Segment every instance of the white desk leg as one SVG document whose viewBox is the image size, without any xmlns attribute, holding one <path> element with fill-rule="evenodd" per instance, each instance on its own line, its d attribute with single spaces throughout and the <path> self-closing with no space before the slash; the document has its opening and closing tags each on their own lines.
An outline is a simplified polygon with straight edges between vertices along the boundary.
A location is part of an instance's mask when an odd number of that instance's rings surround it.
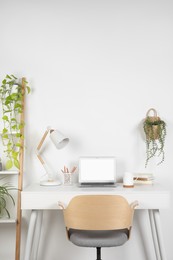
<svg viewBox="0 0 173 260">
<path fill-rule="evenodd" d="M 166 260 L 166 258 L 167 260 L 166 253 L 164 245 L 164 241 L 162 233 L 161 225 L 160 214 L 159 210 L 153 210 L 153 214 L 156 230 L 158 241 L 158 243 L 160 251 L 161 260 Z"/>
<path fill-rule="evenodd" d="M 35 210 L 34 209 L 31 213 L 29 225 L 27 237 L 25 252 L 25 255 L 24 260 L 31 260 L 30 256 L 32 249 L 32 244 L 35 228 L 35 226 L 37 218 L 37 213 L 39 213 Z"/>
<path fill-rule="evenodd" d="M 37 222 L 36 231 L 34 235 L 34 247 L 33 260 L 37 260 L 38 251 L 40 238 L 41 233 L 41 229 L 43 216 L 43 212 L 44 211 L 40 210 L 38 211 L 37 212 Z"/>
<path fill-rule="evenodd" d="M 165 260 L 167 259 L 166 255 L 166 251 L 165 251 L 163 238 L 162 233 L 161 226 L 160 215 L 159 210 L 149 210 L 149 214 L 150 220 L 151 228 L 153 239 L 155 249 L 156 257 L 157 260 Z"/>
<path fill-rule="evenodd" d="M 158 240 L 156 232 L 155 222 L 153 214 L 153 210 L 148 210 L 149 214 L 150 223 L 152 236 L 154 246 L 156 258 L 158 260 L 160 260 L 160 253 L 158 244 Z"/>
</svg>

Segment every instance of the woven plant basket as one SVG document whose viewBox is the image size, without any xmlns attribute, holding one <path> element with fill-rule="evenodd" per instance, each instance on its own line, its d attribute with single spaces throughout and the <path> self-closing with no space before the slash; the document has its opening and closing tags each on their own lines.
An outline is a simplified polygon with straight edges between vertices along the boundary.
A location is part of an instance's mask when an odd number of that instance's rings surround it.
<svg viewBox="0 0 173 260">
<path fill-rule="evenodd" d="M 148 124 L 144 124 L 146 125 L 144 126 L 147 140 L 155 140 L 159 139 L 160 133 L 161 130 L 159 124 L 158 126 L 157 122 L 160 121 L 160 117 L 158 117 L 157 112 L 154 108 L 152 108 L 148 110 L 146 115 L 145 122 L 147 119 Z M 149 116 L 150 112 L 153 112 L 153 116 Z M 157 124 L 154 124 L 155 123 Z"/>
<path fill-rule="evenodd" d="M 161 164 L 164 160 L 164 147 L 166 132 L 166 123 L 158 117 L 157 112 L 155 109 L 151 108 L 152 109 L 149 109 L 144 120 L 143 124 L 144 130 L 146 137 L 146 155 L 147 155 L 145 167 L 147 166 L 149 160 L 154 157 L 156 156 L 159 157 L 161 156 L 161 160 L 160 161 L 157 165 Z M 153 115 L 151 116 L 150 114 L 152 111 Z"/>
</svg>

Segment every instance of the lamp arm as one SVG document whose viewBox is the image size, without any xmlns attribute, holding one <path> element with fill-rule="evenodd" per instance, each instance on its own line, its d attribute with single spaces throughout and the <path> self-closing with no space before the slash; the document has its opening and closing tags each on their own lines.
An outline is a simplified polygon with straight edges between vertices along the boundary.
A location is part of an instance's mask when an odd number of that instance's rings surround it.
<svg viewBox="0 0 173 260">
<path fill-rule="evenodd" d="M 47 136 L 49 131 L 47 130 L 46 130 L 40 142 L 37 147 L 37 150 L 38 152 L 41 148 Z"/>
<path fill-rule="evenodd" d="M 37 148 L 37 156 L 43 166 L 44 166 L 45 163 L 43 159 L 39 153 L 39 151 L 41 148 L 47 136 L 49 131 L 47 129 L 44 134 L 41 139 L 41 140 L 38 145 Z"/>
<path fill-rule="evenodd" d="M 37 156 L 39 160 L 43 166 L 45 170 L 48 175 L 48 177 L 51 181 L 52 177 L 52 174 L 49 168 L 41 156 L 39 152 L 49 132 L 49 128 L 48 131 L 47 129 L 41 139 L 40 143 L 38 144 L 37 148 L 36 152 L 37 150 Z"/>
</svg>

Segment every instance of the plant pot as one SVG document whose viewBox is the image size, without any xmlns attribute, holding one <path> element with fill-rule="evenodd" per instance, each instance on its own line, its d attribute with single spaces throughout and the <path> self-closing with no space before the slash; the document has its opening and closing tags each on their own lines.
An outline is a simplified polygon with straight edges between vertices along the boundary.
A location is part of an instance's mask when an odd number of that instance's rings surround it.
<svg viewBox="0 0 173 260">
<path fill-rule="evenodd" d="M 149 140 L 155 140 L 159 139 L 159 138 L 161 131 L 160 124 L 157 122 L 160 122 L 160 117 L 157 116 L 157 111 L 154 109 L 152 108 L 147 112 L 146 116 L 144 128 L 146 136 L 146 139 Z M 154 116 L 149 116 L 150 111 L 153 111 L 154 112 Z"/>
<path fill-rule="evenodd" d="M 143 126 L 146 137 L 146 153 L 147 155 L 145 167 L 147 166 L 149 160 L 154 157 L 157 156 L 159 157 L 160 156 L 162 157 L 158 165 L 164 161 L 164 147 L 166 132 L 166 123 L 157 116 L 157 113 L 155 109 L 151 108 L 152 109 L 149 109 L 146 115 L 146 117 L 143 123 Z M 151 111 L 155 114 L 153 116 L 149 116 L 150 111 Z"/>
</svg>

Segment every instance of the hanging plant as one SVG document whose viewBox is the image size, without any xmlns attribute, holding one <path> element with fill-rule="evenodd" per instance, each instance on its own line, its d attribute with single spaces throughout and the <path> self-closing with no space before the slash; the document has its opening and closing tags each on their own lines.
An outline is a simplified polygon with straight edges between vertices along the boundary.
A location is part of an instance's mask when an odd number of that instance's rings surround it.
<svg viewBox="0 0 173 260">
<path fill-rule="evenodd" d="M 2 142 L 5 149 L 4 152 L 7 158 L 5 167 L 7 170 L 13 167 L 19 168 L 19 155 L 21 147 L 20 139 L 24 137 L 21 130 L 24 126 L 24 122 L 22 121 L 21 116 L 23 111 L 23 107 L 22 100 L 25 93 L 30 93 L 30 87 L 26 85 L 29 83 L 24 79 L 24 89 L 18 78 L 13 75 L 8 75 L 2 80 L 2 84 L 0 87 L 0 96 L 2 107 L 2 118 L 3 124 L 2 135 Z"/>
<path fill-rule="evenodd" d="M 146 138 L 146 154 L 147 156 L 145 166 L 146 168 L 150 159 L 156 156 L 161 157 L 161 159 L 157 165 L 162 164 L 165 158 L 164 148 L 166 133 L 166 123 L 157 116 L 157 112 L 155 109 L 151 108 L 152 109 L 149 109 L 146 115 L 146 117 L 143 123 L 143 126 Z M 154 114 L 154 116 L 149 116 L 149 114 L 152 110 Z"/>
</svg>

